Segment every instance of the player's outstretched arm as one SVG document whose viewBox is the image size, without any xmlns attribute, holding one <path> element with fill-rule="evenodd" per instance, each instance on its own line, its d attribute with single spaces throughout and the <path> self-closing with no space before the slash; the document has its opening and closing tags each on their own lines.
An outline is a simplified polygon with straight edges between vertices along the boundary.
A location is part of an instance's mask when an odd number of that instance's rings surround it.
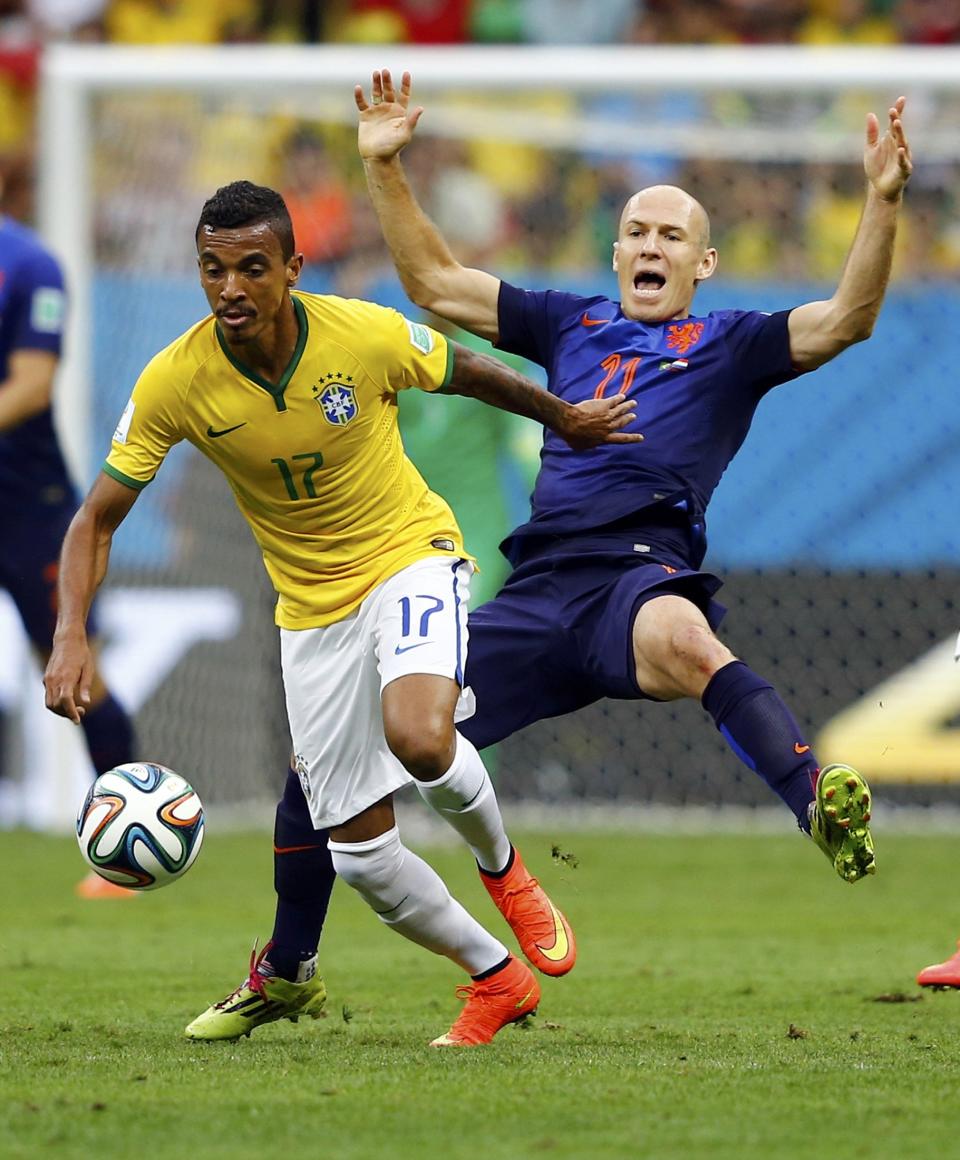
<svg viewBox="0 0 960 1160">
<path fill-rule="evenodd" d="M 870 336 L 883 301 L 890 275 L 899 211 L 904 189 L 912 171 L 912 159 L 902 120 L 905 98 L 901 96 L 888 111 L 888 126 L 881 136 L 878 118 L 872 113 L 867 116 L 864 168 L 868 183 L 863 213 L 835 293 L 830 300 L 805 304 L 792 311 L 789 318 L 790 349 L 794 365 L 798 370 L 811 370 L 833 358 L 845 348 Z"/>
<path fill-rule="evenodd" d="M 643 435 L 624 431 L 635 419 L 636 402 L 619 395 L 601 399 L 591 399 L 576 405 L 564 402 L 498 360 L 453 343 L 454 359 L 452 377 L 442 391 L 476 398 L 491 405 L 535 420 L 554 430 L 575 450 L 584 450 L 606 443 L 636 443 L 643 441 Z"/>
<path fill-rule="evenodd" d="M 462 266 L 451 253 L 442 235 L 421 209 L 409 186 L 399 158 L 400 150 L 410 141 L 423 109 L 419 106 L 409 111 L 411 74 L 404 72 L 399 91 L 395 90 L 389 69 L 373 73 L 370 101 L 366 99 L 362 86 L 356 85 L 354 95 L 359 112 L 358 147 L 363 163 L 370 197 L 405 291 L 415 304 L 494 342 L 499 337 L 498 318 L 499 279 L 486 272 Z"/>
<path fill-rule="evenodd" d="M 102 473 L 94 483 L 67 530 L 60 558 L 58 585 L 58 616 L 51 655 L 44 674 L 45 702 L 48 709 L 79 724 L 90 702 L 91 688 L 95 670 L 86 632 L 86 621 L 94 595 L 106 574 L 113 535 L 140 493 Z"/>
</svg>

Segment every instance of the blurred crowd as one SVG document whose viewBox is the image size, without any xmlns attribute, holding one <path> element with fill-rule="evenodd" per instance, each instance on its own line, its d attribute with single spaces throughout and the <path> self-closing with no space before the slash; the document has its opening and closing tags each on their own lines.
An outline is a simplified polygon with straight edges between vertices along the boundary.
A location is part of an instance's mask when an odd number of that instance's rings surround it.
<svg viewBox="0 0 960 1160">
<path fill-rule="evenodd" d="M 0 0 L 0 39 L 8 44 L 64 39 L 153 44 L 277 41 L 451 44 L 468 42 L 593 44 L 606 43 L 891 43 L 946 44 L 960 40 L 960 9 L 955 0 L 603 0 L 602 4 L 588 0 Z"/>
<path fill-rule="evenodd" d="M 620 210 L 632 192 L 665 181 L 691 190 L 707 207 L 724 279 L 830 283 L 836 280 L 859 218 L 864 188 L 861 154 L 864 98 L 830 96 L 789 105 L 738 94 L 671 94 L 656 105 L 648 94 L 580 95 L 559 91 L 523 95 L 527 132 L 512 133 L 516 104 L 514 94 L 431 93 L 415 144 L 404 155 L 412 185 L 462 262 L 521 279 L 607 279 Z M 327 92 L 318 109 L 343 97 L 343 120 L 303 119 L 284 109 L 179 94 L 100 102 L 96 159 L 97 253 L 103 268 L 159 275 L 186 274 L 194 269 L 193 230 L 201 201 L 217 186 L 238 177 L 237 158 L 243 157 L 243 177 L 280 188 L 290 208 L 298 244 L 306 259 L 306 287 L 364 297 L 393 271 L 366 193 L 349 94 Z M 915 281 L 955 279 L 960 270 L 960 149 L 954 161 L 922 165 L 911 184 L 899 237 L 894 278 Z M 738 141 L 787 137 L 798 120 L 809 127 L 823 121 L 827 141 L 839 122 L 844 130 L 843 161 L 807 157 L 802 146 L 790 157 L 739 157 Z M 683 125 L 684 148 L 649 147 L 650 124 Z M 960 119 L 959 91 L 942 96 L 938 112 L 950 125 Z M 722 137 L 731 146 L 727 156 L 707 158 L 698 153 L 697 143 Z M 567 130 L 566 142 L 545 147 L 536 140 L 538 127 L 547 125 Z M 603 126 L 612 143 L 600 152 L 585 126 Z M 432 132 L 453 120 L 464 129 L 458 136 Z M 865 106 L 885 112 L 882 95 Z"/>
<path fill-rule="evenodd" d="M 855 140 L 863 119 L 842 96 L 794 99 L 787 107 L 740 94 L 637 96 L 614 93 L 578 98 L 559 92 L 541 94 L 531 112 L 551 121 L 607 126 L 609 142 L 602 149 L 588 127 L 562 145 L 543 148 L 533 138 L 495 132 L 511 115 L 509 95 L 489 97 L 488 132 L 468 131 L 460 138 L 430 135 L 428 117 L 407 160 L 415 186 L 461 258 L 503 272 L 596 269 L 608 264 L 619 208 L 634 189 L 661 180 L 683 185 L 700 197 L 711 215 L 724 273 L 730 277 L 828 281 L 836 277 L 859 213 L 863 179 Z M 32 212 L 33 122 L 38 56 L 47 42 L 64 40 L 135 44 L 291 43 L 686 44 L 960 44 L 960 0 L 512 0 L 0 0 L 0 158 L 6 211 L 29 221 Z M 244 176 L 279 187 L 287 198 L 310 270 L 339 292 L 362 294 L 389 265 L 363 187 L 351 114 L 334 123 L 238 100 L 217 105 L 187 93 L 102 100 L 96 130 L 97 258 L 104 267 L 178 274 L 191 268 L 190 242 L 199 205 L 214 187 L 238 176 L 236 157 L 244 157 Z M 898 258 L 898 276 L 936 278 L 960 274 L 960 161 L 950 160 L 919 170 L 911 186 Z M 790 128 L 820 122 L 854 134 L 852 149 L 829 161 L 767 147 L 757 153 L 697 156 L 696 151 L 649 145 L 651 126 L 722 138 L 738 127 L 753 127 L 768 144 Z M 922 112 L 949 127 L 960 119 L 960 100 L 956 91 Z M 642 128 L 646 151 L 629 151 Z"/>
</svg>

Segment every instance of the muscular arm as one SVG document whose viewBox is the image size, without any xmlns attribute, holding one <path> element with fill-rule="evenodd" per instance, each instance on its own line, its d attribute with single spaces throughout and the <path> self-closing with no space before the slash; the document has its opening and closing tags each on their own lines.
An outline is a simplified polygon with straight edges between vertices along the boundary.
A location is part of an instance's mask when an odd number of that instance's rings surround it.
<svg viewBox="0 0 960 1160">
<path fill-rule="evenodd" d="M 106 575 L 113 535 L 140 493 L 101 473 L 68 528 L 61 553 L 58 582 L 58 617 L 53 642 L 53 649 L 44 677 L 47 708 L 78 723 L 89 703 L 94 670 L 86 632 L 86 620 L 96 591 Z"/>
<path fill-rule="evenodd" d="M 862 216 L 835 293 L 829 300 L 808 303 L 793 310 L 788 321 L 791 358 L 796 370 L 812 370 L 833 358 L 847 347 L 870 336 L 884 298 L 890 274 L 899 212 L 904 187 L 912 169 L 910 153 L 900 118 L 905 101 L 901 97 L 889 111 L 889 128 L 881 139 L 876 116 L 868 116 L 864 165 L 869 184 Z"/>
<path fill-rule="evenodd" d="M 499 336 L 498 317 L 499 279 L 485 271 L 464 267 L 454 258 L 443 236 L 422 210 L 412 192 L 399 158 L 399 152 L 410 140 L 423 108 L 407 113 L 411 77 L 405 72 L 399 93 L 394 92 L 389 70 L 373 76 L 372 104 L 367 103 L 360 85 L 355 88 L 355 99 L 360 113 L 358 140 L 370 197 L 405 291 L 413 302 L 495 343 Z"/>
<path fill-rule="evenodd" d="M 574 449 L 582 450 L 604 443 L 631 443 L 643 441 L 642 434 L 626 433 L 620 430 L 634 421 L 636 402 L 619 395 L 607 399 L 591 400 L 575 405 L 566 403 L 499 361 L 453 342 L 454 358 L 451 379 L 442 390 L 446 393 L 474 397 L 488 404 L 535 420 L 554 430 Z"/>
<path fill-rule="evenodd" d="M 59 361 L 57 355 L 48 351 L 29 349 L 17 349 L 9 358 L 7 378 L 0 384 L 0 432 L 5 432 L 13 429 L 50 406 L 55 372 Z"/>
<path fill-rule="evenodd" d="M 807 303 L 793 310 L 788 319 L 791 359 L 796 370 L 809 371 L 827 362 L 849 346 L 870 337 L 884 297 L 890 274 L 900 198 L 893 202 L 884 200 L 872 189 L 868 192 L 862 216 L 836 291 L 831 299 Z"/>
</svg>

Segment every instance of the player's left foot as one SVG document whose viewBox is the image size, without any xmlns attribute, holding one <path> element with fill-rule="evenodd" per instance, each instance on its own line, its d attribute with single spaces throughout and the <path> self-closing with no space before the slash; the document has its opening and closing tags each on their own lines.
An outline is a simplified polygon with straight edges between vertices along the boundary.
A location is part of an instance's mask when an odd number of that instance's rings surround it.
<svg viewBox="0 0 960 1160">
<path fill-rule="evenodd" d="M 553 904 L 538 882 L 525 867 L 518 851 L 514 847 L 512 864 L 506 874 L 496 877 L 480 868 L 480 877 L 488 893 L 512 929 L 526 958 L 542 973 L 552 976 L 562 976 L 572 969 L 576 960 L 576 945 L 572 930 L 566 918 Z"/>
<path fill-rule="evenodd" d="M 185 1034 L 190 1039 L 208 1041 L 234 1040 L 249 1035 L 257 1027 L 283 1019 L 296 1023 L 304 1015 L 316 1020 L 322 1017 L 326 998 L 326 990 L 323 980 L 315 971 L 315 959 L 302 966 L 310 966 L 303 981 L 294 982 L 266 973 L 264 962 L 270 948 L 269 942 L 258 958 L 256 945 L 251 955 L 249 975 L 245 981 L 229 995 L 203 1012 L 186 1027 Z"/>
<path fill-rule="evenodd" d="M 871 795 L 865 779 L 851 767 L 840 763 L 826 766 L 820 773 L 810 814 L 811 834 L 815 842 L 831 861 L 840 877 L 852 883 L 867 875 L 876 873 L 876 866 L 873 843 L 868 824 L 870 819 Z"/>
<path fill-rule="evenodd" d="M 463 1010 L 448 1032 L 432 1041 L 431 1047 L 467 1047 L 489 1043 L 502 1028 L 535 1013 L 541 996 L 540 988 L 534 975 L 524 963 L 511 955 L 506 965 L 493 976 L 457 988 L 457 996 L 467 999 Z"/>
<path fill-rule="evenodd" d="M 116 884 L 91 871 L 81 880 L 77 883 L 74 889 L 77 896 L 81 898 L 90 900 L 105 899 L 117 899 L 137 897 L 138 892 Z"/>
<path fill-rule="evenodd" d="M 927 967 L 919 972 L 916 980 L 919 985 L 931 987 L 938 989 L 960 988 L 960 948 L 956 953 L 944 962 Z"/>
</svg>

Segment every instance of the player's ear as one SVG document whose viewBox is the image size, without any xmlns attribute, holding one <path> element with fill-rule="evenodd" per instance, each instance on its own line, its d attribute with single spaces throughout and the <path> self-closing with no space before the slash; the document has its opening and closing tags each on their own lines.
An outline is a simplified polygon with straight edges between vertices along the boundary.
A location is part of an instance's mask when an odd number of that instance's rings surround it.
<svg viewBox="0 0 960 1160">
<path fill-rule="evenodd" d="M 612 248 L 612 268 L 614 272 L 618 271 L 619 242 L 615 241 Z"/>
<path fill-rule="evenodd" d="M 696 281 L 699 282 L 709 278 L 715 272 L 718 262 L 718 253 L 715 248 L 711 247 L 704 251 L 697 268 Z"/>
<path fill-rule="evenodd" d="M 292 288 L 298 282 L 303 265 L 304 260 L 302 252 L 293 255 L 286 264 L 286 275 L 288 288 Z"/>
</svg>

